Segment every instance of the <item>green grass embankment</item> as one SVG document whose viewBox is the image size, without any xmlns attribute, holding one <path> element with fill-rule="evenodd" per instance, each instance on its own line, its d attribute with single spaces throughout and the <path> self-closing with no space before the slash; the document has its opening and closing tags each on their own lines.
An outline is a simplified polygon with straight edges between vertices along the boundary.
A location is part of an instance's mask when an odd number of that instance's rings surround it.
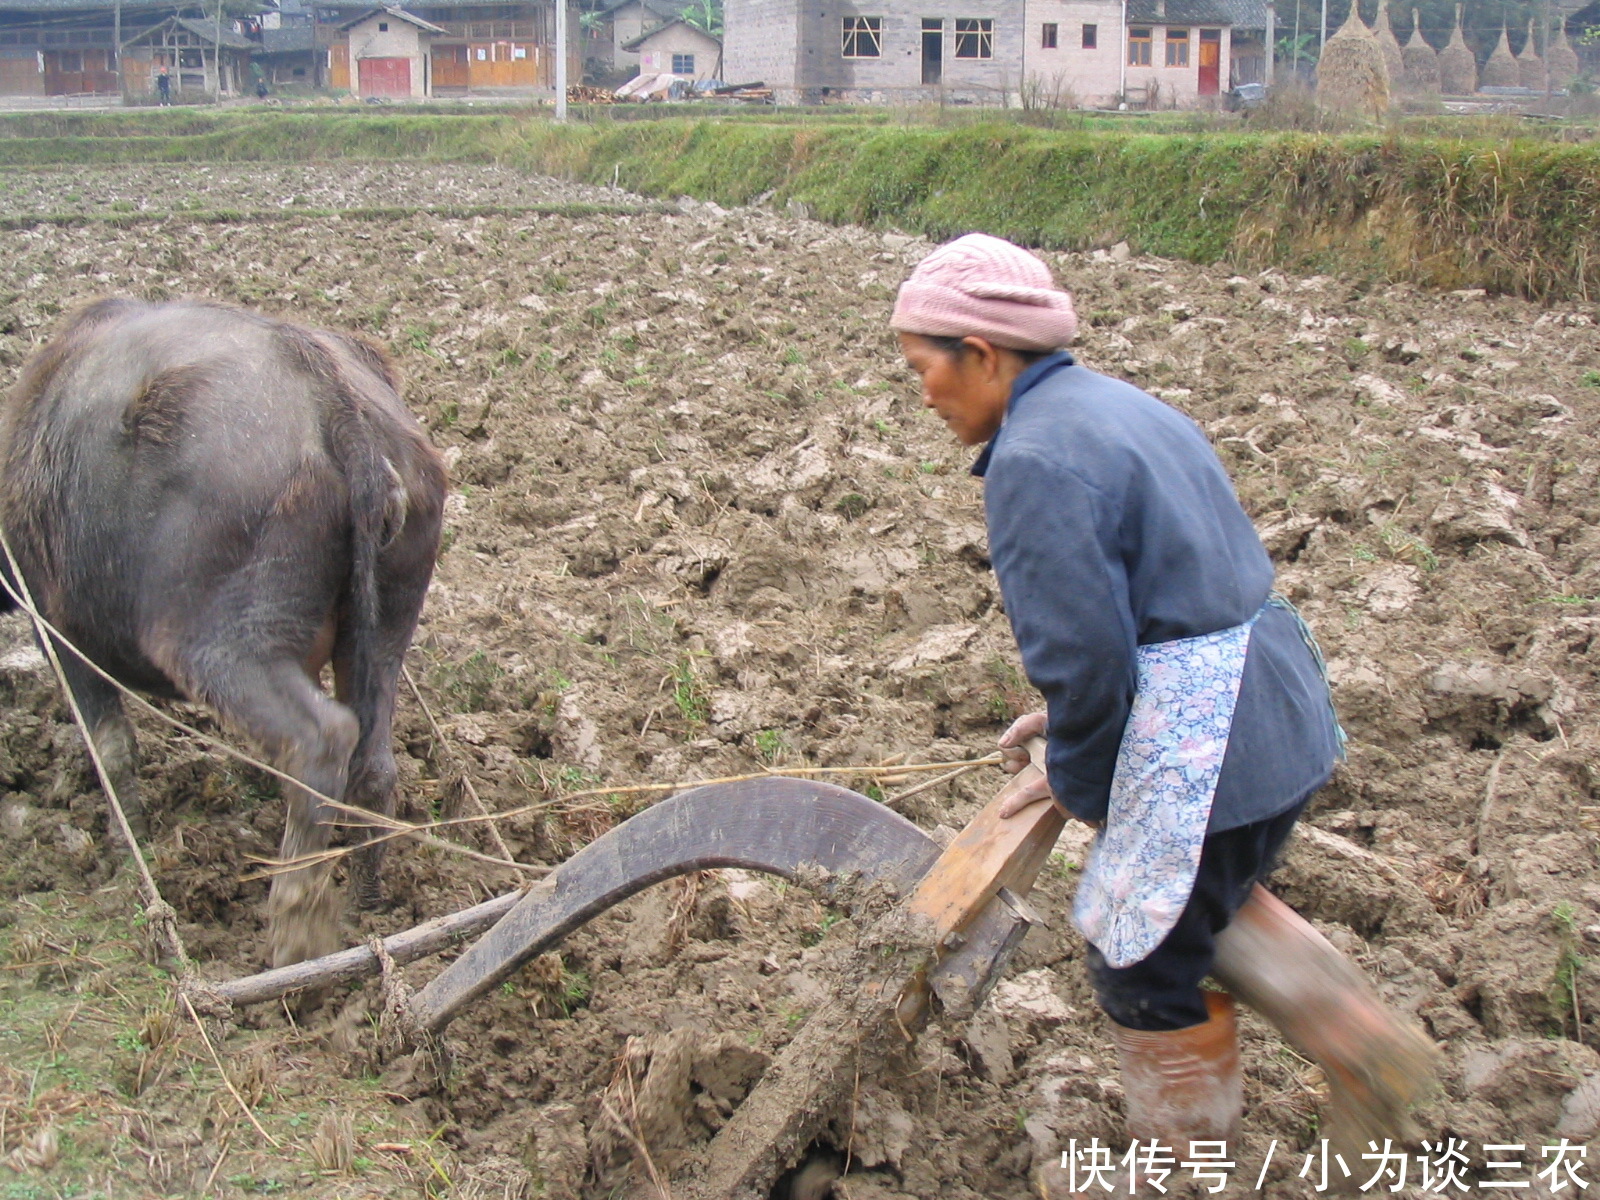
<svg viewBox="0 0 1600 1200">
<path fill-rule="evenodd" d="M 1037 129 L 1005 121 L 947 126 L 908 120 L 898 125 L 774 113 L 764 120 L 693 118 L 576 121 L 564 127 L 531 113 L 397 113 L 341 110 L 145 112 L 0 119 L 0 166 L 358 159 L 495 162 L 659 197 L 686 195 L 736 205 L 770 193 L 776 201 L 801 200 L 822 220 L 894 226 L 940 238 L 979 228 L 1037 246 L 1078 249 L 1128 240 L 1137 250 L 1196 261 L 1284 267 L 1417 282 L 1435 288 L 1483 287 L 1547 299 L 1600 295 L 1600 147 L 1544 140 L 1156 130 L 1102 123 L 1078 129 Z"/>
<path fill-rule="evenodd" d="M 503 159 L 655 195 L 687 194 L 737 204 L 771 191 L 777 201 L 802 200 L 823 220 L 892 225 L 940 239 L 978 228 L 1037 246 L 1080 250 L 1126 239 L 1138 250 L 1195 261 L 1290 267 L 1413 281 L 1435 288 L 1483 287 L 1541 298 L 1586 298 L 1600 293 L 1600 151 L 1589 144 L 1309 134 L 1070 132 L 1001 125 L 960 128 L 792 128 L 676 121 L 565 129 L 524 123 Z"/>
</svg>

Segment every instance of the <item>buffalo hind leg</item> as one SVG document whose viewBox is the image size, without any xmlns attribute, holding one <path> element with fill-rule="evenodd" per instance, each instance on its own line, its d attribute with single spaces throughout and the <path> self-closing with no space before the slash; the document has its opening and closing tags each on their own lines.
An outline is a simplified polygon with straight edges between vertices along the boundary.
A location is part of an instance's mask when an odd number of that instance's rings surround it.
<svg viewBox="0 0 1600 1200">
<path fill-rule="evenodd" d="M 329 843 L 331 812 L 306 789 L 342 801 L 352 753 L 358 740 L 358 721 L 348 708 L 327 696 L 308 677 L 300 662 L 245 659 L 222 664 L 212 660 L 201 673 L 190 669 L 185 676 L 195 681 L 197 695 L 216 710 L 223 719 L 261 748 L 273 766 L 306 786 L 283 785 L 287 811 L 280 856 L 285 861 L 325 851 Z M 323 861 L 273 875 L 267 909 L 270 964 L 276 968 L 339 950 L 338 908 L 330 864 Z"/>
<path fill-rule="evenodd" d="M 396 810 L 397 768 L 392 743 L 392 726 L 398 683 L 411 630 L 408 624 L 401 637 L 384 636 L 371 668 L 370 695 L 355 697 L 350 684 L 351 670 L 347 655 L 337 649 L 334 658 L 336 695 L 359 713 L 362 735 L 352 758 L 346 797 L 348 803 L 391 818 Z M 360 908 L 373 909 L 382 904 L 381 863 L 388 841 L 381 841 L 363 847 L 353 855 L 352 874 L 354 897 Z M 371 830 L 360 835 L 364 841 L 372 838 Z"/>
<path fill-rule="evenodd" d="M 119 692 L 115 687 L 93 672 L 72 652 L 57 645 L 57 650 L 68 687 L 78 706 L 111 785 L 136 839 L 148 834 L 148 824 L 139 789 L 137 745 L 133 727 L 125 713 Z M 111 821 L 112 836 L 121 841 L 120 829 Z"/>
</svg>

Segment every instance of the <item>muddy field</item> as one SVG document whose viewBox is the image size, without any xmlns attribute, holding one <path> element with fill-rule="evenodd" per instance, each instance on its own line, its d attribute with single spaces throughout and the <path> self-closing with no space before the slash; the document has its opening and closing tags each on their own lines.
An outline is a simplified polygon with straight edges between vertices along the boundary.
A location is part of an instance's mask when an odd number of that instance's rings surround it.
<svg viewBox="0 0 1600 1200">
<path fill-rule="evenodd" d="M 0 177 L 0 213 L 178 211 L 138 226 L 44 225 L 9 233 L 0 276 L 0 358 L 8 380 L 66 307 L 101 294 L 216 297 L 371 335 L 391 348 L 408 378 L 408 398 L 451 464 L 447 541 L 410 666 L 451 743 L 441 748 L 409 694 L 397 720 L 405 801 L 414 817 L 437 811 L 455 754 L 494 808 L 549 802 L 504 828 L 521 861 L 552 864 L 647 801 L 633 792 L 566 800 L 574 792 L 781 768 L 935 762 L 985 755 L 1011 717 L 1031 707 L 985 555 L 980 491 L 963 452 L 920 404 L 885 326 L 894 286 L 928 246 L 913 238 L 684 202 L 676 214 L 295 220 L 294 205 L 634 203 L 623 195 L 479 168 L 345 167 L 66 171 Z M 1208 430 L 1326 654 L 1352 751 L 1281 870 L 1281 890 L 1423 1022 L 1446 1051 L 1445 1090 L 1420 1115 L 1427 1138 L 1528 1145 L 1528 1180 L 1547 1140 L 1592 1141 L 1600 1127 L 1599 879 L 1591 817 L 1600 805 L 1600 531 L 1600 359 L 1593 308 L 1540 309 L 1509 299 L 1215 270 L 1129 256 L 1120 248 L 1053 260 L 1083 315 L 1082 360 L 1161 394 Z M 721 871 L 661 886 L 594 922 L 450 1027 L 455 1068 L 443 1088 L 378 1055 L 378 987 L 358 989 L 297 1020 L 282 1009 L 245 1012 L 216 1049 L 274 1147 L 242 1117 L 193 1025 L 173 1020 L 162 979 L 141 963 L 131 892 L 75 736 L 17 620 L 0 626 L 1 1007 L 12 1046 L 0 1068 L 0 1196 L 204 1194 L 658 1197 L 634 1141 L 663 1175 L 686 1162 L 825 995 L 855 924 L 797 887 Z M 976 1021 L 931 1027 L 908 1062 L 860 1085 L 837 1142 L 850 1161 L 833 1195 L 850 1200 L 1023 1200 L 1031 1167 L 1069 1138 L 1114 1137 L 1121 1119 L 1115 1066 L 1066 915 L 1084 839 L 1069 830 L 1033 897 L 1047 920 Z M 259 966 L 263 883 L 240 878 L 275 847 L 282 816 L 270 785 L 143 721 L 156 873 L 206 974 L 243 974 Z M 1266 1195 L 1313 1195 L 1297 1174 L 1316 1129 L 1318 1074 L 1253 1019 L 1246 1024 L 1247 1112 L 1239 1192 L 1276 1142 Z M 493 868 L 430 850 L 400 850 L 388 860 L 389 910 L 351 922 L 351 940 L 465 906 L 514 882 Z M 960 827 L 1001 783 L 988 768 L 902 805 L 924 829 Z M 186 222 L 182 209 L 225 207 L 278 220 Z M 860 776 L 852 785 L 892 797 L 918 780 Z"/>
</svg>

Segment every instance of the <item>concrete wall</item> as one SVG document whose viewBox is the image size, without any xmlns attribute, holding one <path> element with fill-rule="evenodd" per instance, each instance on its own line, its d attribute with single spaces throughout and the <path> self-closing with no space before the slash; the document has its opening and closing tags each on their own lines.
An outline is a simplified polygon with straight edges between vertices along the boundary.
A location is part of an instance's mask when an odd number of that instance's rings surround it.
<svg viewBox="0 0 1600 1200">
<path fill-rule="evenodd" d="M 773 87 L 780 102 L 791 102 L 797 86 L 798 29 L 800 0 L 724 0 L 723 78 L 729 83 L 764 82 Z"/>
<path fill-rule="evenodd" d="M 923 20 L 941 21 L 942 64 L 940 85 L 946 96 L 959 95 L 996 104 L 1015 92 L 1021 77 L 1024 5 L 1020 0 L 891 0 L 845 3 L 840 0 L 824 0 L 802 9 L 799 88 L 816 93 L 850 92 L 865 89 L 919 89 L 923 87 Z M 882 17 L 882 57 L 846 59 L 841 51 L 843 22 L 845 17 Z M 993 21 L 992 59 L 956 59 L 955 22 L 957 18 L 986 18 Z"/>
<path fill-rule="evenodd" d="M 612 55 L 612 67 L 617 71 L 641 65 L 639 52 L 630 52 L 622 49 L 623 45 L 638 37 L 648 28 L 661 23 L 662 19 L 644 8 L 642 4 L 632 3 L 618 9 L 611 15 L 613 44 Z"/>
<path fill-rule="evenodd" d="M 1064 4 L 1057 0 L 1029 0 L 1024 68 L 1031 96 L 1045 107 L 1113 107 L 1120 93 L 1122 53 L 1121 5 L 1115 0 L 1080 0 Z M 1057 35 L 1054 49 L 1042 46 L 1044 25 L 1055 24 Z M 1096 46 L 1086 50 L 1082 44 L 1085 25 L 1094 25 Z"/>
<path fill-rule="evenodd" d="M 641 74 L 672 72 L 674 54 L 693 54 L 695 70 L 692 77 L 696 79 L 711 79 L 719 77 L 721 49 L 716 40 L 695 28 L 679 23 L 661 31 L 642 44 L 639 51 L 639 69 Z"/>
</svg>

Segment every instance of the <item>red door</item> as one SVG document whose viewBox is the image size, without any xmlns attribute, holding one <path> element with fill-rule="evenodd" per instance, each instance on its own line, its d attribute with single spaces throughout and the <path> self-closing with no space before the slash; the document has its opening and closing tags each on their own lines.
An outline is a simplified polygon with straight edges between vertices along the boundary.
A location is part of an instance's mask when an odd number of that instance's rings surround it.
<svg viewBox="0 0 1600 1200">
<path fill-rule="evenodd" d="M 411 60 L 406 58 L 366 58 L 358 60 L 359 92 L 363 97 L 411 98 L 412 94 L 411 77 Z"/>
<path fill-rule="evenodd" d="M 1201 30 L 1199 34 L 1198 81 L 1198 95 L 1217 95 L 1220 91 L 1220 30 Z"/>
</svg>

